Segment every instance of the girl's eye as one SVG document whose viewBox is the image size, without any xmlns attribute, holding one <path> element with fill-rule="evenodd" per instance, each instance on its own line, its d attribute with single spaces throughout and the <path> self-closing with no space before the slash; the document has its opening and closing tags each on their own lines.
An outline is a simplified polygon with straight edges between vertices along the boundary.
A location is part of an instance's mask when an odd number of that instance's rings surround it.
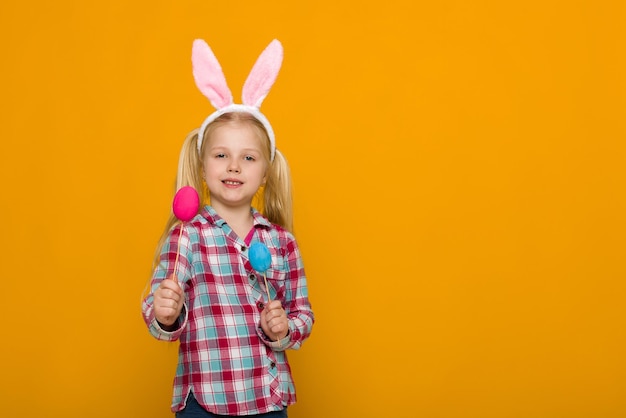
<svg viewBox="0 0 626 418">
<path fill-rule="evenodd" d="M 225 154 L 221 153 L 217 154 L 216 153 L 216 158 L 225 158 Z"/>
<path fill-rule="evenodd" d="M 252 156 L 246 156 L 245 159 L 247 161 L 253 161 L 256 159 Z"/>
</svg>

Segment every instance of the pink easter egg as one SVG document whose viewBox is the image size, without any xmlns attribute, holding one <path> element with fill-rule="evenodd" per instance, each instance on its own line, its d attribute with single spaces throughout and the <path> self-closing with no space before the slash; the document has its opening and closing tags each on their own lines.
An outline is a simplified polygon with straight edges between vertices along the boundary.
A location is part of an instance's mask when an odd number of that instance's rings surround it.
<svg viewBox="0 0 626 418">
<path fill-rule="evenodd" d="M 178 219 L 185 222 L 191 220 L 198 213 L 199 205 L 199 196 L 196 190 L 190 186 L 184 186 L 178 190 L 174 197 L 173 204 L 173 213 Z"/>
</svg>

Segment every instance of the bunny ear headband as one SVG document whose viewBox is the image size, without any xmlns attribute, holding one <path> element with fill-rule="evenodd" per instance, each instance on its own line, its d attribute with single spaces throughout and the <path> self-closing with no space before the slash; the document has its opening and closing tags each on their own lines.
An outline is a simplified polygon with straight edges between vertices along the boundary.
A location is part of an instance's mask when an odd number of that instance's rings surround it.
<svg viewBox="0 0 626 418">
<path fill-rule="evenodd" d="M 198 134 L 197 148 L 200 153 L 205 131 L 210 123 L 223 114 L 233 112 L 240 112 L 249 113 L 262 123 L 268 134 L 271 146 L 271 161 L 273 161 L 276 149 L 274 132 L 267 118 L 258 110 L 275 81 L 281 66 L 283 57 L 283 49 L 281 43 L 277 40 L 273 40 L 260 55 L 253 67 L 244 84 L 242 92 L 242 104 L 234 104 L 231 91 L 228 87 L 219 62 L 206 42 L 198 39 L 194 41 L 192 51 L 193 74 L 197 87 L 216 109 L 202 124 Z"/>
</svg>

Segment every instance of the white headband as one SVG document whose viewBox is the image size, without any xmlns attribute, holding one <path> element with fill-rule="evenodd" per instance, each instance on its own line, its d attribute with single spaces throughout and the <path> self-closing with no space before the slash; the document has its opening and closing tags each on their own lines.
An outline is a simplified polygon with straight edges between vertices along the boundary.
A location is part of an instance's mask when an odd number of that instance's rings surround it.
<svg viewBox="0 0 626 418">
<path fill-rule="evenodd" d="M 267 132 L 271 147 L 271 162 L 274 158 L 276 149 L 274 132 L 267 118 L 260 112 L 259 108 L 275 81 L 281 66 L 283 57 L 283 49 L 281 43 L 277 40 L 273 40 L 260 55 L 247 78 L 242 91 L 242 104 L 234 104 L 231 91 L 228 87 L 219 62 L 206 42 L 198 39 L 194 41 L 192 51 L 193 74 L 197 87 L 209 100 L 217 110 L 207 117 L 201 126 L 198 135 L 197 148 L 200 153 L 205 131 L 208 125 L 221 115 L 227 113 L 238 112 L 249 113 L 263 125 Z"/>
</svg>

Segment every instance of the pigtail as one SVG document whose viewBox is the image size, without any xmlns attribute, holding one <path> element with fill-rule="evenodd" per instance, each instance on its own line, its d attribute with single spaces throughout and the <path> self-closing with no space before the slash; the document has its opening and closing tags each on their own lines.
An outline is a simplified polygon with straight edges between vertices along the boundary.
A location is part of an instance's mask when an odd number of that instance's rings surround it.
<svg viewBox="0 0 626 418">
<path fill-rule="evenodd" d="M 198 129 L 195 129 L 189 133 L 184 142 L 180 152 L 176 185 L 176 191 L 185 186 L 190 186 L 196 189 L 200 196 L 201 202 L 205 202 L 206 198 L 203 185 L 202 170 L 202 162 L 197 151 Z"/>
<path fill-rule="evenodd" d="M 280 151 L 277 148 L 274 160 L 270 165 L 267 182 L 264 188 L 264 206 L 263 210 L 264 214 L 271 222 L 281 226 L 287 230 L 293 233 L 293 205 L 291 180 L 290 171 L 287 161 Z"/>
<path fill-rule="evenodd" d="M 172 196 L 181 188 L 185 186 L 193 186 L 199 195 L 201 204 L 207 201 L 207 198 L 201 172 L 201 164 L 196 147 L 198 135 L 198 128 L 187 135 L 180 152 L 176 182 L 176 186 Z M 171 211 L 163 232 L 159 240 L 154 257 L 153 268 L 156 268 L 159 262 L 160 255 L 162 248 L 166 241 L 171 230 L 179 221 Z"/>
</svg>

